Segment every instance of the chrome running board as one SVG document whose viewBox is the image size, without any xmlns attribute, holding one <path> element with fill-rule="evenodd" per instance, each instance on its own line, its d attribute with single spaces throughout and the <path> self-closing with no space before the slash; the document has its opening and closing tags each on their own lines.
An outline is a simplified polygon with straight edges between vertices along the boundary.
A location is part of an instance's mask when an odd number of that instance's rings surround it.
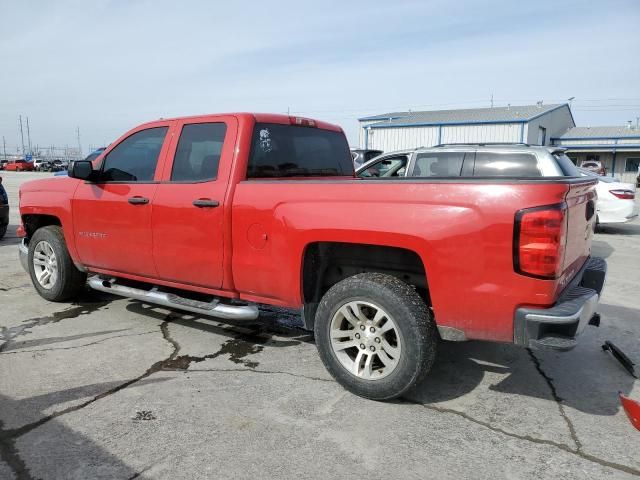
<svg viewBox="0 0 640 480">
<path fill-rule="evenodd" d="M 154 288 L 150 290 L 145 290 L 117 284 L 114 278 L 108 280 L 97 277 L 93 277 L 88 280 L 88 284 L 92 289 L 163 306 L 198 314 L 225 319 L 238 320 L 253 320 L 257 318 L 259 314 L 258 308 L 253 305 L 233 305 L 223 304 L 216 300 L 209 303 L 186 298 L 170 293 L 161 292 Z"/>
</svg>

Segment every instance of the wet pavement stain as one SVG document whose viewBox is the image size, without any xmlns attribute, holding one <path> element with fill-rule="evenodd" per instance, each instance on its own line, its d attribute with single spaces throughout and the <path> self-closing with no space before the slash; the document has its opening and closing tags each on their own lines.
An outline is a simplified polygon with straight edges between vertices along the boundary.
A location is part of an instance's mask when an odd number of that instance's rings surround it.
<svg viewBox="0 0 640 480">
<path fill-rule="evenodd" d="M 259 362 L 245 359 L 246 356 L 258 353 L 264 349 L 263 345 L 248 341 L 242 338 L 236 338 L 225 341 L 219 350 L 214 353 L 202 356 L 183 355 L 166 361 L 161 368 L 164 370 L 187 370 L 192 363 L 199 363 L 209 359 L 213 359 L 228 354 L 231 361 L 237 364 L 241 364 L 249 368 L 254 368 L 258 366 Z M 266 343 L 270 339 L 258 338 L 259 343 Z"/>
<path fill-rule="evenodd" d="M 263 351 L 265 346 L 274 347 L 285 347 L 298 345 L 311 340 L 311 336 L 306 332 L 287 326 L 275 324 L 262 324 L 245 325 L 224 329 L 225 333 L 234 332 L 233 337 L 225 341 L 221 346 L 219 350 L 213 353 L 201 356 L 185 355 L 176 356 L 165 360 L 159 368 L 163 370 L 187 370 L 192 363 L 199 363 L 206 360 L 228 355 L 228 359 L 234 363 L 253 369 L 259 365 L 258 361 L 247 359 L 248 356 L 257 354 Z M 223 331 L 223 327 L 211 326 L 207 327 L 212 331 Z M 286 338 L 284 339 L 272 338 L 275 334 Z M 168 326 L 164 337 L 169 339 Z M 179 325 L 188 325 L 186 322 Z M 173 321 L 179 320 L 174 318 Z"/>
<path fill-rule="evenodd" d="M 148 411 L 145 410 L 136 412 L 135 418 L 134 416 L 131 420 L 138 421 L 146 421 L 155 420 L 156 418 L 152 411 Z"/>
<path fill-rule="evenodd" d="M 31 329 L 49 324 L 57 323 L 63 320 L 71 319 L 90 314 L 107 305 L 111 301 L 96 301 L 98 302 L 72 304 L 74 306 L 66 310 L 55 312 L 51 315 L 42 317 L 37 317 L 25 320 L 20 325 L 13 327 L 0 327 L 0 340 L 5 342 L 0 347 L 0 353 L 9 348 L 15 338 L 31 333 Z"/>
</svg>

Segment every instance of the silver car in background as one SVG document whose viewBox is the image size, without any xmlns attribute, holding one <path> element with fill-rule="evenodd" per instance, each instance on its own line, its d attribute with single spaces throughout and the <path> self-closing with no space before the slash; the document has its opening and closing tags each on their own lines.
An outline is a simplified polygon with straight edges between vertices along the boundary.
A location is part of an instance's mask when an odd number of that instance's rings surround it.
<svg viewBox="0 0 640 480">
<path fill-rule="evenodd" d="M 565 149 L 555 147 L 537 146 L 522 144 L 498 144 L 482 143 L 480 144 L 449 144 L 426 148 L 422 147 L 386 153 L 371 160 L 356 170 L 356 175 L 363 178 L 416 177 L 541 177 L 580 176 L 577 168 L 565 154 Z"/>
</svg>

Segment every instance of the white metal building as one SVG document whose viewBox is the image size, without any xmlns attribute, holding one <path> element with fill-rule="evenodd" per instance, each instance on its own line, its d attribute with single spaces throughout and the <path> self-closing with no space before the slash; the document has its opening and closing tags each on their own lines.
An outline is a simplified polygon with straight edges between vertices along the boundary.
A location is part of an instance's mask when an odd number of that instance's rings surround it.
<svg viewBox="0 0 640 480">
<path fill-rule="evenodd" d="M 567 155 L 578 165 L 587 160 L 597 160 L 603 162 L 608 174 L 621 178 L 622 181 L 635 183 L 640 167 L 640 129 L 629 126 L 627 127 L 574 127 L 558 137 L 552 139 L 553 144 L 567 148 Z"/>
<path fill-rule="evenodd" d="M 359 141 L 360 147 L 388 151 L 450 143 L 462 143 L 517 142 L 541 145 L 549 145 L 552 137 L 559 137 L 570 128 L 576 126 L 568 104 L 544 105 L 540 103 L 535 105 L 453 110 L 394 112 L 360 118 Z"/>
</svg>

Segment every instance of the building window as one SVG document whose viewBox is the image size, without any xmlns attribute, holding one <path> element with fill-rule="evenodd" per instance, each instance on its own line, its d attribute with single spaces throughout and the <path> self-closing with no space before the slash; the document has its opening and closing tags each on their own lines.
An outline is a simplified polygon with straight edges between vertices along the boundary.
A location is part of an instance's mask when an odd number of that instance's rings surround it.
<svg viewBox="0 0 640 480">
<path fill-rule="evenodd" d="M 625 168 L 625 172 L 639 172 L 640 174 L 640 158 L 628 158 L 626 159 Z"/>
</svg>

